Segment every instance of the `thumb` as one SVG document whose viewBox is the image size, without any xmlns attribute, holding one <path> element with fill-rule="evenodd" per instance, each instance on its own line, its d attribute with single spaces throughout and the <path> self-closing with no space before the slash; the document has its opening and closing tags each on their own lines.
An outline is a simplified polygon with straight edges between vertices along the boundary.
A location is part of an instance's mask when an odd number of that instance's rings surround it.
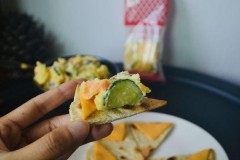
<svg viewBox="0 0 240 160">
<path fill-rule="evenodd" d="M 11 159 L 16 159 L 23 158 L 23 156 L 25 160 L 29 160 L 33 158 L 37 160 L 48 159 L 55 159 L 69 152 L 70 151 L 75 149 L 84 142 L 89 133 L 90 128 L 88 123 L 84 121 L 77 121 L 67 126 L 61 127 L 58 128 L 49 133 L 33 143 L 21 149 L 14 152 L 12 152 Z"/>
</svg>

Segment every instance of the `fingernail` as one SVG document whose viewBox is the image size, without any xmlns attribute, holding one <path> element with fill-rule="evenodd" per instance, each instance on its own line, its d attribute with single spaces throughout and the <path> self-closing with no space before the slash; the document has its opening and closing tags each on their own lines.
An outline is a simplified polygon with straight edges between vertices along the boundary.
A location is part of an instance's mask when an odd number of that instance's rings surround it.
<svg viewBox="0 0 240 160">
<path fill-rule="evenodd" d="M 103 124 L 105 125 L 94 126 L 94 132 L 96 141 L 97 140 L 107 136 L 111 133 L 113 128 L 112 124 Z"/>
<path fill-rule="evenodd" d="M 109 123 L 107 123 L 106 125 L 105 123 L 104 130 L 105 130 L 109 131 L 107 133 L 107 135 L 111 133 L 113 129 L 113 124 Z"/>
<path fill-rule="evenodd" d="M 104 124 L 102 125 L 96 126 L 98 130 L 99 128 L 99 131 L 102 131 L 100 132 L 108 130 L 112 130 L 113 126 L 111 123 L 106 123 L 108 124 Z"/>
<path fill-rule="evenodd" d="M 87 136 L 89 132 L 89 124 L 87 122 L 83 121 L 78 121 L 71 123 L 68 127 L 69 130 L 72 135 L 73 139 L 76 141 L 82 140 L 83 141 Z"/>
</svg>

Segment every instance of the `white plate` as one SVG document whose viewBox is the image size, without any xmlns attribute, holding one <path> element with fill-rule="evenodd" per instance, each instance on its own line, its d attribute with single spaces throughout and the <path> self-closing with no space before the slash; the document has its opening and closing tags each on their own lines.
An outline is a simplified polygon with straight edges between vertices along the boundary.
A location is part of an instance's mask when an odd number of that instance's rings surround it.
<svg viewBox="0 0 240 160">
<path fill-rule="evenodd" d="M 207 148 L 211 148 L 215 150 L 217 160 L 228 160 L 227 154 L 222 147 L 217 141 L 216 139 L 203 129 L 196 125 L 190 122 L 180 118 L 170 115 L 159 113 L 147 112 L 138 115 L 121 120 L 117 121 L 116 123 L 127 121 L 135 121 L 152 122 L 156 121 L 165 122 L 173 122 L 175 125 L 174 129 L 168 137 L 152 156 L 153 157 L 167 157 L 180 154 L 190 154 L 201 150 Z M 72 160 L 85 160 L 85 153 L 88 147 L 88 143 L 86 145 L 79 147 L 69 159 Z"/>
</svg>

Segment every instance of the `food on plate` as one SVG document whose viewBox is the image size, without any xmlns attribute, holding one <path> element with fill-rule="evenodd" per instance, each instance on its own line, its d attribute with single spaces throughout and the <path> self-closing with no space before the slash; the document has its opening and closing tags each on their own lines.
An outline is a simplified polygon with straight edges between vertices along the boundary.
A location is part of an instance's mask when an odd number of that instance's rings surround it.
<svg viewBox="0 0 240 160">
<path fill-rule="evenodd" d="M 177 155 L 166 158 L 154 158 L 148 160 L 174 160 L 172 159 L 177 160 L 214 160 L 216 159 L 214 150 L 212 149 L 206 149 L 199 151 L 199 152 L 187 155 Z"/>
<path fill-rule="evenodd" d="M 91 143 L 89 150 L 87 151 L 86 158 L 88 160 L 100 160 L 102 159 L 111 160 L 106 158 L 104 149 L 101 149 L 98 145 L 97 147 L 96 143 L 100 145 L 110 152 L 110 153 L 114 158 L 114 159 L 118 160 L 122 158 L 128 159 L 132 159 L 143 160 L 143 156 L 141 154 L 137 149 L 137 145 L 134 140 L 130 133 L 130 129 L 128 124 L 124 123 L 121 123 L 114 125 L 114 128 L 111 134 L 107 137 L 95 143 Z M 99 156 L 99 151 L 101 151 L 101 153 Z"/>
<path fill-rule="evenodd" d="M 48 90 L 57 86 L 67 81 L 75 79 L 88 79 L 86 80 L 97 78 L 101 79 L 108 78 L 110 74 L 108 69 L 106 65 L 100 63 L 95 57 L 89 56 L 74 56 L 72 57 L 67 59 L 63 58 L 59 58 L 55 61 L 53 63 L 51 66 L 45 66 L 47 65 L 40 62 L 37 62 L 36 66 L 34 69 L 34 80 L 37 84 L 38 85 L 45 90 Z"/>
<path fill-rule="evenodd" d="M 124 123 L 119 123 L 115 125 L 113 130 L 111 134 L 107 137 L 91 144 L 86 154 L 86 160 L 99 160 L 103 159 L 110 160 L 120 160 L 124 159 L 128 160 L 129 159 L 144 160 L 150 156 L 151 152 L 148 152 L 148 155 L 143 155 L 142 149 L 143 143 L 147 143 L 147 145 L 144 145 L 150 147 L 152 151 L 157 148 L 165 139 L 168 135 L 173 126 L 173 123 L 163 122 L 150 122 L 146 123 L 142 122 L 122 122 Z M 139 128 L 142 135 L 143 140 L 140 139 L 133 134 L 138 128 L 133 128 L 133 124 L 137 124 Z M 156 132 L 154 127 L 161 127 Z M 167 128 L 166 125 L 170 125 Z"/>
<path fill-rule="evenodd" d="M 130 160 L 134 159 L 139 160 L 183 160 L 215 160 L 216 158 L 214 150 L 210 148 L 204 149 L 195 153 L 186 155 L 176 155 L 166 158 L 167 157 L 157 158 L 151 158 L 151 154 L 157 149 L 158 149 L 163 142 L 170 134 L 173 129 L 174 124 L 170 122 L 138 122 L 135 121 L 131 122 L 122 122 L 115 124 L 112 133 L 107 137 L 98 141 L 91 143 L 87 151 L 85 156 L 87 160 L 103 160 L 101 159 L 110 160 Z"/>
<path fill-rule="evenodd" d="M 160 122 L 152 123 L 154 122 L 149 123 L 137 122 L 132 122 L 131 125 L 131 133 L 133 136 L 140 152 L 145 158 L 150 156 L 153 151 L 162 143 L 173 128 L 173 123 L 167 122 Z"/>
<path fill-rule="evenodd" d="M 102 145 L 101 144 L 96 142 L 94 145 L 94 154 L 92 155 L 94 160 L 102 160 L 102 158 L 106 159 L 107 160 L 117 160 L 111 152 L 106 148 Z"/>
<path fill-rule="evenodd" d="M 71 121 L 75 121 L 80 119 L 87 120 L 91 124 L 102 124 L 110 122 L 119 119 L 134 115 L 142 112 L 157 108 L 165 105 L 167 101 L 148 98 L 145 98 L 146 94 L 151 90 L 140 82 L 140 78 L 138 74 L 130 74 L 127 72 L 121 72 L 109 79 L 97 79 L 86 81 L 77 86 L 75 93 L 74 99 L 70 106 L 70 111 Z"/>
</svg>

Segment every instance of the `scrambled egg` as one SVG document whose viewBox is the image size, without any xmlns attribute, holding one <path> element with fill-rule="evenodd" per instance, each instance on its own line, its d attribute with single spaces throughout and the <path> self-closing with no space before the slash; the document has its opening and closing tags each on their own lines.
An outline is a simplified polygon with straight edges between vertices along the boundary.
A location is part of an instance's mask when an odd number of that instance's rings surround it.
<svg viewBox="0 0 240 160">
<path fill-rule="evenodd" d="M 110 77 L 109 76 L 109 71 L 106 65 L 101 64 L 97 59 L 91 56 L 75 56 L 68 59 L 60 58 L 58 58 L 58 60 L 54 62 L 52 66 L 47 66 L 41 62 L 37 62 L 37 64 L 34 70 L 34 80 L 39 86 L 45 90 L 48 90 L 57 86 L 67 81 L 75 79 L 84 79 L 88 80 L 96 78 L 102 79 Z"/>
</svg>

